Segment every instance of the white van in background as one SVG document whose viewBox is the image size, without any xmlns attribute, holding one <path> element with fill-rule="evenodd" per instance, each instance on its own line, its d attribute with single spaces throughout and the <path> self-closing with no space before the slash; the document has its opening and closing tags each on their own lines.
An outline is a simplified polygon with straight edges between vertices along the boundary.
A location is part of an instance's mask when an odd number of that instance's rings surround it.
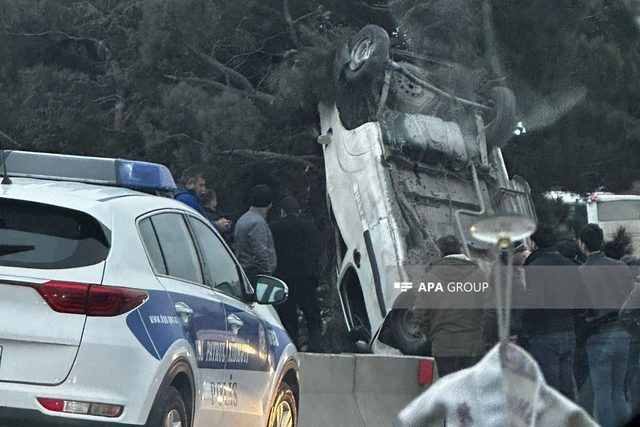
<svg viewBox="0 0 640 427">
<path fill-rule="evenodd" d="M 612 239 L 618 229 L 623 226 L 631 238 L 633 246 L 637 252 L 640 247 L 640 195 L 622 195 L 605 192 L 596 192 L 584 197 L 575 193 L 556 191 L 552 191 L 545 194 L 548 199 L 559 199 L 564 203 L 571 206 L 575 210 L 572 214 L 581 219 L 586 223 L 592 223 L 597 224 L 603 229 L 606 241 Z"/>
</svg>

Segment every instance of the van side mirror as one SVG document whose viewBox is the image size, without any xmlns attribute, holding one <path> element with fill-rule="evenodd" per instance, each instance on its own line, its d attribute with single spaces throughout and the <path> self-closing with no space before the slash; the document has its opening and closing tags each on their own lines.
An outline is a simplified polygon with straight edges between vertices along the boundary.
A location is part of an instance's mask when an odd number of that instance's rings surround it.
<svg viewBox="0 0 640 427">
<path fill-rule="evenodd" d="M 263 275 L 256 275 L 255 298 L 256 302 L 260 304 L 276 304 L 284 302 L 288 296 L 288 288 L 284 281 L 281 280 L 274 277 Z"/>
</svg>

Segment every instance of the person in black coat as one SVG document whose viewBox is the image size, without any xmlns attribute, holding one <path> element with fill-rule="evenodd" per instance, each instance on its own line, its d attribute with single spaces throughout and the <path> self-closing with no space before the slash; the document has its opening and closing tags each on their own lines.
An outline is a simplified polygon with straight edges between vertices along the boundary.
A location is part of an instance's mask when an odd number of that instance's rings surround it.
<svg viewBox="0 0 640 427">
<path fill-rule="evenodd" d="M 233 235 L 235 227 L 235 224 L 218 211 L 218 201 L 216 192 L 210 189 L 206 189 L 200 197 L 200 201 L 207 217 L 212 224 L 215 223 L 219 224 L 218 230 L 220 234 L 230 247 L 233 243 Z"/>
<path fill-rule="evenodd" d="M 579 268 L 586 284 L 589 295 L 594 304 L 590 317 L 591 333 L 587 340 L 587 351 L 594 396 L 594 412 L 599 423 L 604 426 L 618 426 L 627 421 L 630 415 L 624 392 L 624 383 L 629 353 L 630 337 L 620 319 L 619 312 L 634 288 L 632 273 L 627 265 L 622 262 L 607 257 L 602 251 L 604 236 L 603 230 L 596 224 L 588 224 L 582 230 L 579 237 L 579 247 L 587 256 L 585 263 Z"/>
<path fill-rule="evenodd" d="M 548 384 L 570 399 L 575 401 L 574 383 L 574 360 L 576 349 L 575 321 L 578 315 L 583 312 L 575 307 L 585 308 L 581 298 L 585 292 L 583 282 L 577 266 L 570 260 L 562 256 L 556 248 L 557 238 L 555 230 L 548 226 L 540 225 L 531 236 L 531 253 L 524 263 L 525 269 L 529 310 L 525 310 L 522 316 L 523 327 L 529 336 L 528 350 L 538 363 Z"/>
<path fill-rule="evenodd" d="M 319 351 L 322 326 L 322 322 L 318 303 L 317 290 L 319 278 L 320 236 L 318 231 L 314 224 L 300 217 L 300 209 L 295 197 L 286 197 L 281 202 L 281 218 L 271 224 L 271 228 L 277 257 L 277 265 L 274 275 L 285 281 L 289 288 L 289 298 L 283 303 L 276 306 L 283 325 L 296 345 L 300 349 L 298 333 L 299 329 L 297 311 L 297 306 L 301 309 L 305 317 L 309 334 L 308 351 Z"/>
</svg>

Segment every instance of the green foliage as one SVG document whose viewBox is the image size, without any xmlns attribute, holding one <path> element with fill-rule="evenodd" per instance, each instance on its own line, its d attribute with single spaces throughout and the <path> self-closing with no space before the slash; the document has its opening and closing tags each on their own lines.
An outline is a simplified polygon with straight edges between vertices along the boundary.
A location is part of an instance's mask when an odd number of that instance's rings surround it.
<svg viewBox="0 0 640 427">
<path fill-rule="evenodd" d="M 0 130 L 29 149 L 150 159 L 164 163 L 177 172 L 193 163 L 201 163 L 218 186 L 231 188 L 247 177 L 247 170 L 266 164 L 263 179 L 274 183 L 304 179 L 298 192 L 316 182 L 303 166 L 274 157 L 229 155 L 232 150 L 268 151 L 295 156 L 320 154 L 314 139 L 318 129 L 317 102 L 336 99 L 332 71 L 335 49 L 367 23 L 379 23 L 390 31 L 397 27 L 401 37 L 393 40 L 423 54 L 433 54 L 463 63 L 466 67 L 488 69 L 482 0 L 390 0 L 387 12 L 374 2 L 355 0 L 289 0 L 292 28 L 286 18 L 283 0 L 111 0 L 105 3 L 74 0 L 0 0 Z M 495 0 L 491 2 L 499 55 L 506 74 L 506 84 L 514 87 L 527 132 L 504 151 L 509 170 L 525 177 L 537 193 L 556 187 L 585 193 L 601 185 L 611 191 L 624 191 L 640 176 L 640 35 L 625 2 L 610 0 Z M 569 106 L 534 114 L 542 99 L 556 103 L 555 93 L 573 87 L 578 94 Z M 542 216 L 547 216 L 542 198 L 538 205 Z"/>
<path fill-rule="evenodd" d="M 527 111 L 521 112 L 525 127 L 544 130 L 517 138 L 516 145 L 508 149 L 508 157 L 518 172 L 540 189 L 557 187 L 578 192 L 591 191 L 600 186 L 615 192 L 625 191 L 637 180 L 640 163 L 640 111 L 638 102 L 640 94 L 640 34 L 631 14 L 621 2 L 605 0 L 574 0 L 533 2 L 500 0 L 494 4 L 496 28 L 505 56 L 509 58 L 509 74 L 512 78 L 525 80 L 533 89 L 534 95 L 541 98 L 565 87 L 583 87 L 587 94 L 583 102 L 565 115 L 557 114 L 557 118 L 545 120 L 554 124 L 548 127 L 538 126 L 536 119 L 527 115 Z"/>
<path fill-rule="evenodd" d="M 620 226 L 616 231 L 613 237 L 612 241 L 616 243 L 621 248 L 624 255 L 628 255 L 633 253 L 633 247 L 632 238 L 630 234 L 629 234 L 624 226 Z"/>
</svg>

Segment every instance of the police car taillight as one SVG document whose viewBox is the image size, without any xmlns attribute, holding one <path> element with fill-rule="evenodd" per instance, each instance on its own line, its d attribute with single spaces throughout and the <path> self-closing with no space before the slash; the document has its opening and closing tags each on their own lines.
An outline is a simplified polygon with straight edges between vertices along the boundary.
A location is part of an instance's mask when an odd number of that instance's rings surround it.
<svg viewBox="0 0 640 427">
<path fill-rule="evenodd" d="M 77 414 L 100 416 L 113 418 L 121 416 L 125 406 L 119 405 L 114 405 L 99 403 L 74 401 L 58 399 L 42 398 L 36 398 L 42 407 L 50 411 Z"/>
<path fill-rule="evenodd" d="M 142 290 L 75 283 L 55 282 L 51 281 L 43 284 L 33 286 L 54 311 L 70 314 L 83 314 L 89 316 L 98 316 L 102 317 L 115 316 L 128 312 L 139 306 L 147 300 L 148 294 Z"/>
<path fill-rule="evenodd" d="M 145 291 L 134 289 L 106 287 L 102 286 L 91 286 L 89 289 L 87 313 L 88 316 L 116 316 L 128 312 L 141 305 L 148 299 L 148 295 Z"/>
</svg>

